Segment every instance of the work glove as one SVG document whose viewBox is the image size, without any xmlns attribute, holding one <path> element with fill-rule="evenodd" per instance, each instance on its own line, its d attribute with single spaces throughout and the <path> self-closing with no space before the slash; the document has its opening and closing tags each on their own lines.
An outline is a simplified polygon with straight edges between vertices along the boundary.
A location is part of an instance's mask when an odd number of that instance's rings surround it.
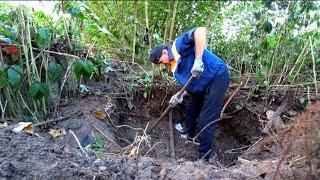
<svg viewBox="0 0 320 180">
<path fill-rule="evenodd" d="M 169 100 L 169 104 L 171 107 L 175 107 L 179 104 L 181 104 L 185 95 L 185 93 L 183 93 L 180 97 L 179 99 L 178 97 L 178 93 L 180 92 L 177 93 L 171 97 L 170 102 Z"/>
<path fill-rule="evenodd" d="M 197 77 L 199 77 L 202 73 L 204 69 L 204 65 L 202 59 L 195 59 L 194 62 L 193 66 L 191 70 L 192 76 Z"/>
</svg>

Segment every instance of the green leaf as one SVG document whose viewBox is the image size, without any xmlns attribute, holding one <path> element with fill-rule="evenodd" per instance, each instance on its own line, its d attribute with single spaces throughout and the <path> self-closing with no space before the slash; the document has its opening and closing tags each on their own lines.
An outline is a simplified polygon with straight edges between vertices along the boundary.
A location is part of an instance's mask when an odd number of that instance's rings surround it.
<svg viewBox="0 0 320 180">
<path fill-rule="evenodd" d="M 84 64 L 83 60 L 77 60 L 74 65 L 74 71 L 78 79 L 79 78 L 80 78 L 82 74 L 83 70 L 83 62 Z"/>
<path fill-rule="evenodd" d="M 8 80 L 11 86 L 12 84 L 13 86 L 19 84 L 21 81 L 23 73 L 23 69 L 21 67 L 14 65 L 9 69 L 8 70 L 7 72 L 8 76 Z"/>
<path fill-rule="evenodd" d="M 97 25 L 93 24 L 87 24 L 89 25 L 85 26 L 84 32 L 89 33 L 93 35 L 96 35 L 97 31 L 98 33 L 98 29 Z"/>
<path fill-rule="evenodd" d="M 50 92 L 49 86 L 47 84 L 41 83 L 40 86 L 40 90 L 41 94 L 45 97 L 48 97 Z"/>
<path fill-rule="evenodd" d="M 72 7 L 69 9 L 69 13 L 73 16 L 77 16 L 80 12 L 80 8 L 76 7 Z"/>
<path fill-rule="evenodd" d="M 99 32 L 100 31 L 105 34 L 112 35 L 110 32 L 111 31 L 108 31 L 104 26 L 103 28 L 99 28 Z"/>
<path fill-rule="evenodd" d="M 83 69 L 88 73 L 92 74 L 94 70 L 94 67 L 92 62 L 88 60 L 85 60 L 83 64 Z"/>
<path fill-rule="evenodd" d="M 270 33 L 272 30 L 272 24 L 268 21 L 266 21 L 263 25 L 263 29 L 265 32 Z"/>
<path fill-rule="evenodd" d="M 272 47 L 275 47 L 277 43 L 277 41 L 275 37 L 271 37 L 267 39 L 268 44 Z"/>
<path fill-rule="evenodd" d="M 49 46 L 50 45 L 52 33 L 50 32 L 53 31 L 47 28 L 39 28 L 35 37 L 35 40 L 38 46 L 42 48 L 45 48 Z"/>
<path fill-rule="evenodd" d="M 36 83 L 38 82 L 31 84 L 31 86 L 29 88 L 29 93 L 31 97 L 36 98 L 38 94 L 40 91 L 40 87 L 41 87 L 40 83 Z"/>
<path fill-rule="evenodd" d="M 6 72 L 2 70 L 0 70 L 0 89 L 5 87 L 6 86 L 6 82 L 7 76 Z"/>
<path fill-rule="evenodd" d="M 263 84 L 264 87 L 269 88 L 270 87 L 270 83 L 268 81 L 264 81 Z"/>
<path fill-rule="evenodd" d="M 48 76 L 50 81 L 55 83 L 59 81 L 61 77 L 62 73 L 62 66 L 60 64 L 54 63 L 50 63 L 48 66 L 47 73 L 48 71 Z"/>
<path fill-rule="evenodd" d="M 37 82 L 33 83 L 29 88 L 29 93 L 34 99 L 39 100 L 43 98 L 44 97 L 48 97 L 50 92 L 49 86 L 46 84 L 41 83 Z"/>
<path fill-rule="evenodd" d="M 256 77 L 260 79 L 264 78 L 264 73 L 261 71 L 257 71 L 256 73 Z"/>
<path fill-rule="evenodd" d="M 101 151 L 103 149 L 104 145 L 103 140 L 102 142 L 101 138 L 96 138 L 95 142 L 94 143 L 90 145 L 90 149 L 93 151 Z"/>
</svg>

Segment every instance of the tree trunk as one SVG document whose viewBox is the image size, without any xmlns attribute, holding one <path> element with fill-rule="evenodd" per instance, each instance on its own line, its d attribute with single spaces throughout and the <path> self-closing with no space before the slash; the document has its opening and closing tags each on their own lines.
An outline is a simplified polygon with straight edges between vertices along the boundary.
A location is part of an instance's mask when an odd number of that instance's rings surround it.
<svg viewBox="0 0 320 180">
<path fill-rule="evenodd" d="M 173 12 L 171 23 L 169 37 L 169 41 L 173 41 L 172 37 L 173 35 L 174 27 L 175 19 L 177 11 L 177 9 L 179 1 L 177 0 L 175 0 L 175 2 Z"/>
<path fill-rule="evenodd" d="M 133 42 L 132 49 L 133 47 L 132 52 L 132 63 L 136 62 L 135 61 L 135 55 L 136 51 L 135 53 L 136 39 L 137 23 L 136 24 L 137 12 L 137 8 L 135 8 L 134 13 L 134 23 L 133 21 L 134 25 L 133 38 Z M 137 7 L 137 1 L 135 0 L 134 3 L 135 5 L 133 6 Z"/>
</svg>

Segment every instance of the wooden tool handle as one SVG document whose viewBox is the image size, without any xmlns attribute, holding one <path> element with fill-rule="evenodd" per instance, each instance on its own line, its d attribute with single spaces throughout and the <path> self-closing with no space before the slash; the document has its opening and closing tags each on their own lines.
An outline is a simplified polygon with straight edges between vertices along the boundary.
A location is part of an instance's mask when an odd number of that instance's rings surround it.
<svg viewBox="0 0 320 180">
<path fill-rule="evenodd" d="M 147 133 L 151 131 L 158 123 L 169 111 L 172 107 L 169 105 L 157 120 L 152 123 L 148 126 Z M 180 97 L 184 92 L 186 89 L 191 83 L 195 77 L 193 76 L 191 76 L 188 80 L 187 82 L 178 93 L 178 98 L 180 98 Z"/>
</svg>

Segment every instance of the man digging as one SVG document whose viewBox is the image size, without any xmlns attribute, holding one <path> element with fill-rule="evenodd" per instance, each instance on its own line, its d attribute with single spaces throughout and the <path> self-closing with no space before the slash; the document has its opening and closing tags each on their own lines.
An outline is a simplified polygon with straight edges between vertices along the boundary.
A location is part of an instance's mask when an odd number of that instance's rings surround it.
<svg viewBox="0 0 320 180">
<path fill-rule="evenodd" d="M 174 107 L 181 103 L 185 99 L 186 113 L 186 118 L 187 130 L 185 133 L 186 137 L 190 140 L 196 135 L 197 121 L 197 117 L 200 130 L 204 128 L 206 125 L 220 117 L 220 113 L 223 106 L 225 92 L 226 92 L 229 82 L 229 74 L 227 66 L 221 59 L 207 49 L 206 48 L 206 28 L 202 27 L 198 27 L 190 30 L 181 35 L 180 37 L 176 38 L 171 47 L 167 45 L 158 45 L 154 47 L 150 53 L 150 59 L 152 63 L 166 65 L 171 70 L 175 77 L 175 78 L 182 86 L 186 84 L 188 80 L 191 76 L 195 77 L 184 93 L 178 98 L 178 93 L 172 96 L 169 102 L 170 106 Z M 209 126 L 200 134 L 199 139 L 200 144 L 198 148 L 199 158 L 203 158 L 207 161 L 212 157 L 214 153 L 211 153 L 212 143 L 217 124 L 213 124 Z"/>
</svg>

